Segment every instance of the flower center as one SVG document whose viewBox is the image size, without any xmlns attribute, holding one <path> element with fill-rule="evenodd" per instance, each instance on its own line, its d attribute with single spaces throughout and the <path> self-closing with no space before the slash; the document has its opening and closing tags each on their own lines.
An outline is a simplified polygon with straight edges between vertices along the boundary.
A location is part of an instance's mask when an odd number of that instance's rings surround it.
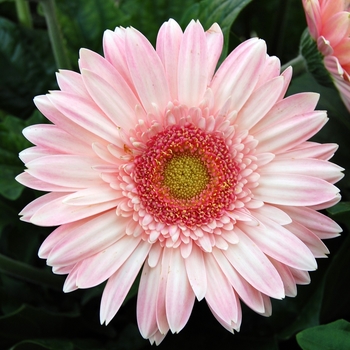
<svg viewBox="0 0 350 350">
<path fill-rule="evenodd" d="M 225 210 L 229 208 L 232 202 L 236 199 L 235 190 L 237 182 L 238 167 L 234 161 L 222 137 L 218 134 L 208 134 L 191 124 L 187 124 L 183 126 L 174 125 L 169 127 L 151 138 L 147 143 L 147 149 L 140 155 L 135 158 L 134 178 L 140 200 L 146 211 L 158 221 L 169 224 L 182 224 L 190 227 L 209 223 L 214 219 L 222 216 Z"/>
<path fill-rule="evenodd" d="M 186 199 L 188 200 L 201 193 L 209 182 L 210 178 L 206 167 L 203 161 L 196 155 L 192 155 L 187 152 L 176 155 L 168 161 L 164 168 L 164 185 L 169 188 L 170 193 L 174 198 L 181 199 Z"/>
</svg>

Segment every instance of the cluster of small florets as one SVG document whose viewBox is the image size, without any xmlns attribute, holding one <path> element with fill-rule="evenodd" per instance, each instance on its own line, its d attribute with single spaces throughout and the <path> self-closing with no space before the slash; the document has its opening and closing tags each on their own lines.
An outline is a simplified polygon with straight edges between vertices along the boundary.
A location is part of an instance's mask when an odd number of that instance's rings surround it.
<svg viewBox="0 0 350 350">
<path fill-rule="evenodd" d="M 222 137 L 218 134 L 209 134 L 191 124 L 187 124 L 183 126 L 174 125 L 167 128 L 150 139 L 147 144 L 147 148 L 142 155 L 135 158 L 135 170 L 134 175 L 138 193 L 141 201 L 148 212 L 161 222 L 172 224 L 176 223 L 188 226 L 201 225 L 221 216 L 224 211 L 235 199 L 235 187 L 237 183 L 237 175 L 238 169 Z"/>
</svg>

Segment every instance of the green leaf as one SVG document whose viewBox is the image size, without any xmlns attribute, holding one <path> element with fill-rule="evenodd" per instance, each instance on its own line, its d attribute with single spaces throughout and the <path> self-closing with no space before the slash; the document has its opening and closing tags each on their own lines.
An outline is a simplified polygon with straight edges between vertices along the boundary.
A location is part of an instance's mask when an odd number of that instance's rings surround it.
<svg viewBox="0 0 350 350">
<path fill-rule="evenodd" d="M 297 334 L 297 341 L 303 350 L 346 350 L 350 349 L 350 323 L 344 320 L 339 320 L 334 322 L 327 325 L 323 325 L 307 329 Z"/>
<path fill-rule="evenodd" d="M 56 86 L 54 73 L 55 71 L 55 64 L 51 52 L 50 44 L 46 32 L 41 30 L 36 30 L 26 29 L 4 18 L 0 18 L 0 109 L 4 110 L 11 114 L 24 118 L 28 117 L 34 111 L 33 97 L 46 92 Z"/>
<path fill-rule="evenodd" d="M 348 214 L 346 213 L 350 212 L 350 202 L 341 202 L 328 209 L 327 210 L 328 213 L 332 215 Z"/>
<path fill-rule="evenodd" d="M 77 65 L 79 50 L 82 47 L 90 49 L 96 52 L 101 52 L 102 44 L 102 38 L 103 32 L 107 29 L 114 29 L 118 24 L 118 3 L 113 0 L 95 1 L 97 0 L 76 0 L 74 1 L 67 0 L 56 2 L 58 20 L 61 26 L 63 35 L 66 41 L 69 57 L 73 65 Z"/>
<path fill-rule="evenodd" d="M 185 27 L 192 19 L 198 19 L 206 30 L 215 22 L 219 23 L 224 35 L 224 45 L 223 52 L 221 57 L 226 57 L 228 46 L 230 29 L 234 21 L 244 7 L 249 4 L 252 0 L 203 0 L 198 3 L 191 6 L 184 14 L 181 19 L 180 24 Z"/>
<path fill-rule="evenodd" d="M 322 85 L 330 87 L 334 86 L 332 81 L 331 76 L 327 69 L 325 68 L 323 60 L 324 58 L 320 51 L 318 50 L 316 41 L 311 37 L 307 28 L 302 35 L 300 45 L 301 53 L 304 57 L 306 61 L 308 69 L 312 74 L 317 81 Z"/>
</svg>

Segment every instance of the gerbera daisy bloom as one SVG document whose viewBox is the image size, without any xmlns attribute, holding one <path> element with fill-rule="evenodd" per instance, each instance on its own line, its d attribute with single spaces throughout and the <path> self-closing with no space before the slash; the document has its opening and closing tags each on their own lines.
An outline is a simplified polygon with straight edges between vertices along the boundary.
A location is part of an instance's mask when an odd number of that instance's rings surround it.
<svg viewBox="0 0 350 350">
<path fill-rule="evenodd" d="M 266 316 L 271 314 L 270 297 L 279 299 L 297 294 L 296 285 L 309 283 L 308 271 L 317 269 L 315 257 L 323 257 L 329 252 L 320 239 L 338 236 L 341 229 L 337 224 L 315 210 L 327 208 L 340 200 L 339 190 L 333 185 L 342 177 L 341 168 L 328 161 L 338 146 L 333 144 L 320 144 L 308 141 L 327 121 L 326 111 L 314 111 L 319 95 L 312 93 L 303 93 L 284 98 L 292 73 L 290 68 L 280 74 L 280 61 L 267 55 L 265 41 L 254 38 L 239 45 L 214 73 L 223 46 L 223 36 L 219 25 L 213 24 L 206 33 L 199 22 L 192 21 L 183 32 L 175 20 L 168 20 L 160 29 L 155 50 L 145 37 L 134 28 L 107 30 L 103 37 L 104 57 L 85 49 L 80 50 L 80 74 L 70 71 L 60 71 L 57 75 L 60 90 L 35 98 L 36 107 L 53 123 L 28 127 L 23 135 L 35 145 L 19 154 L 28 169 L 16 178 L 20 183 L 35 189 L 49 192 L 26 206 L 21 213 L 22 220 L 43 226 L 58 226 L 42 244 L 39 253 L 57 274 L 68 274 L 64 287 L 65 292 L 92 287 L 108 280 L 103 292 L 100 313 L 101 323 L 109 323 L 117 312 L 137 276 L 141 270 L 137 302 L 137 320 L 141 335 L 158 345 L 169 331 L 178 333 L 189 319 L 195 299 L 205 299 L 214 316 L 228 331 L 239 330 L 241 322 L 241 300 L 256 312 Z"/>
<path fill-rule="evenodd" d="M 309 31 L 311 36 L 317 43 L 318 49 L 324 57 L 324 65 L 331 75 L 334 83 L 337 88 L 346 107 L 350 112 L 350 11 L 350 0 L 303 0 L 303 4 Z"/>
</svg>

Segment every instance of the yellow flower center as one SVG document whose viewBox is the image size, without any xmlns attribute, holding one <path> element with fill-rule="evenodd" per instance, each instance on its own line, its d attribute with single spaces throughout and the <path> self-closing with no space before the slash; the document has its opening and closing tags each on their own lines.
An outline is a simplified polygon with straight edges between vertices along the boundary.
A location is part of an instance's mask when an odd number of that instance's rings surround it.
<svg viewBox="0 0 350 350">
<path fill-rule="evenodd" d="M 190 199 L 201 193 L 206 187 L 210 180 L 210 177 L 208 173 L 207 168 L 201 159 L 199 159 L 196 155 L 184 153 L 176 155 L 167 162 L 164 171 L 164 185 L 167 186 L 172 196 L 178 199 Z"/>
</svg>

